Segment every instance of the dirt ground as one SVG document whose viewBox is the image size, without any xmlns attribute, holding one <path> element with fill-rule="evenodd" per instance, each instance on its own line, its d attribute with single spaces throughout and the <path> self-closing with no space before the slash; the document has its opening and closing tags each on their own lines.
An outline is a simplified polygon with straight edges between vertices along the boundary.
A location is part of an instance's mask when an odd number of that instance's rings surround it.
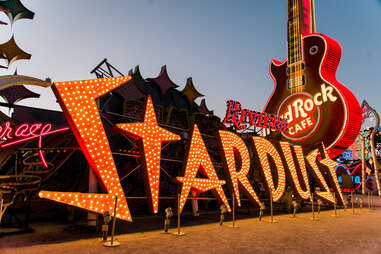
<svg viewBox="0 0 381 254">
<path fill-rule="evenodd" d="M 337 210 L 338 217 L 333 217 L 334 210 L 324 211 L 319 214 L 316 221 L 312 221 L 312 213 L 302 213 L 293 218 L 289 215 L 278 215 L 274 217 L 277 223 L 269 223 L 270 218 L 266 216 L 261 222 L 256 218 L 243 219 L 236 222 L 239 228 L 230 228 L 231 222 L 226 222 L 221 228 L 217 223 L 183 227 L 182 229 L 186 236 L 177 236 L 156 231 L 117 235 L 117 239 L 121 245 L 115 248 L 105 248 L 99 238 L 81 239 L 61 242 L 54 240 L 33 238 L 29 235 L 8 236 L 0 239 L 0 254 L 35 253 L 74 253 L 78 254 L 97 253 L 179 253 L 183 254 L 192 253 L 232 253 L 236 254 L 253 253 L 381 253 L 381 198 L 375 198 L 374 205 L 375 209 L 370 211 L 367 207 L 366 197 L 364 201 L 364 209 L 356 208 L 354 216 L 351 209 L 341 209 Z M 170 232 L 176 232 L 176 228 L 171 228 Z"/>
</svg>

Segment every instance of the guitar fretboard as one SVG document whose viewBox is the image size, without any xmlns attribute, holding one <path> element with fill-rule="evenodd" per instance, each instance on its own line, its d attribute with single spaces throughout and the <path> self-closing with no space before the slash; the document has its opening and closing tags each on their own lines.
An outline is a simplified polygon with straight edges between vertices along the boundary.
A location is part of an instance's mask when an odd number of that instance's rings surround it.
<svg viewBox="0 0 381 254">
<path fill-rule="evenodd" d="M 289 73 L 292 74 L 300 67 L 298 63 L 303 61 L 302 60 L 301 33 L 300 11 L 301 7 L 299 0 L 287 0 L 287 16 L 288 38 L 288 59 Z"/>
</svg>

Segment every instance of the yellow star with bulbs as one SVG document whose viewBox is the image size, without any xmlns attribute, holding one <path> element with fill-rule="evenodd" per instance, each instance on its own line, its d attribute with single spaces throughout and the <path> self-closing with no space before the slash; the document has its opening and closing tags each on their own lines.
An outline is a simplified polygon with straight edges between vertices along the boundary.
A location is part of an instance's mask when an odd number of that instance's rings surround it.
<svg viewBox="0 0 381 254">
<path fill-rule="evenodd" d="M 158 212 L 159 183 L 160 175 L 161 144 L 164 142 L 171 142 L 181 140 L 180 136 L 164 129 L 158 125 L 152 100 L 150 96 L 148 96 L 146 106 L 144 122 L 132 123 L 124 123 L 116 124 L 117 129 L 122 133 L 142 142 L 145 170 L 146 168 L 149 186 L 149 190 L 152 201 L 152 208 L 154 213 Z"/>
</svg>

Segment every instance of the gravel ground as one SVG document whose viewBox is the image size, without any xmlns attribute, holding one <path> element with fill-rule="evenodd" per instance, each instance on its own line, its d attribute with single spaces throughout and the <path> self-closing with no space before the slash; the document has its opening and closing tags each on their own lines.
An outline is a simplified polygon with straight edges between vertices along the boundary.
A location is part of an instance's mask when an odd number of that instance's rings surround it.
<svg viewBox="0 0 381 254">
<path fill-rule="evenodd" d="M 364 208 L 360 210 L 356 208 L 354 216 L 351 209 L 337 211 L 338 216 L 333 218 L 334 211 L 325 211 L 317 215 L 318 220 L 313 222 L 311 213 L 297 214 L 296 218 L 286 215 L 275 216 L 276 223 L 269 223 L 269 217 L 265 217 L 261 222 L 257 218 L 243 219 L 236 222 L 239 228 L 233 228 L 229 227 L 230 222 L 225 223 L 221 228 L 217 223 L 192 226 L 181 228 L 186 236 L 177 236 L 156 231 L 118 235 L 117 240 L 122 244 L 118 248 L 104 248 L 99 238 L 93 238 L 62 242 L 57 242 L 53 235 L 51 239 L 47 238 L 39 239 L 37 234 L 12 236 L 0 238 L 0 254 L 35 253 L 74 253 L 78 254 L 97 253 L 179 253 L 183 254 L 192 253 L 232 253 L 236 254 L 251 253 L 381 253 L 381 198 L 374 198 L 375 210 Z M 177 232 L 173 227 L 170 232 Z M 363 207 L 367 207 L 366 201 Z"/>
</svg>

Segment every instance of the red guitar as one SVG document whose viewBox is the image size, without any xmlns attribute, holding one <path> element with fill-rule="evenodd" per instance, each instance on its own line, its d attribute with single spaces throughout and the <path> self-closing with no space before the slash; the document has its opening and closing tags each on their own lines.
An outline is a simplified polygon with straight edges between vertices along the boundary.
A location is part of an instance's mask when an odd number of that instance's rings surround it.
<svg viewBox="0 0 381 254">
<path fill-rule="evenodd" d="M 322 34 L 310 33 L 306 22 L 309 18 L 304 15 L 306 6 L 298 0 L 288 0 L 287 4 L 288 36 L 288 58 L 282 62 L 273 59 L 270 65 L 270 73 L 275 83 L 275 87 L 270 98 L 266 104 L 264 111 L 268 113 L 275 114 L 288 119 L 289 125 L 289 132 L 282 133 L 282 140 L 292 143 L 307 146 L 323 142 L 327 148 L 331 158 L 338 156 L 348 148 L 354 141 L 359 132 L 362 122 L 361 108 L 356 98 L 350 90 L 336 80 L 336 72 L 341 56 L 341 47 L 336 41 Z"/>
</svg>

